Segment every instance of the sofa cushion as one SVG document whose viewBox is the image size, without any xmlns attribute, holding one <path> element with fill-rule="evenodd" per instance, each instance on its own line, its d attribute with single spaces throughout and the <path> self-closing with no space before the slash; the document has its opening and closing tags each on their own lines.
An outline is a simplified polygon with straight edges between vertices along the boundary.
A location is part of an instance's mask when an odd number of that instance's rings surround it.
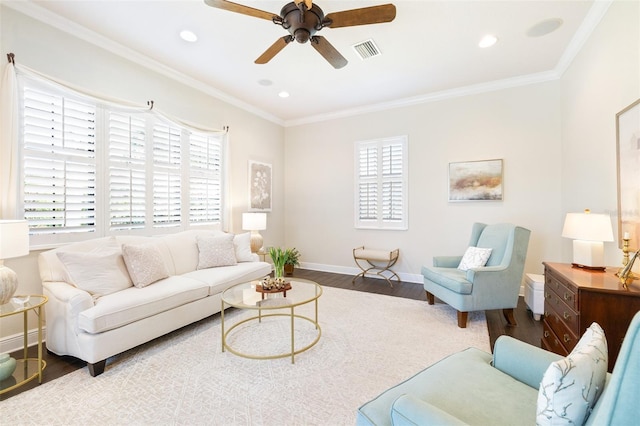
<svg viewBox="0 0 640 426">
<path fill-rule="evenodd" d="M 473 284 L 466 279 L 466 272 L 456 268 L 452 268 L 432 267 L 434 268 L 422 267 L 422 275 L 427 279 L 431 281 L 436 282 L 442 286 L 450 290 L 460 294 L 471 294 Z"/>
<path fill-rule="evenodd" d="M 467 248 L 458 266 L 458 269 L 465 271 L 469 269 L 474 268 L 485 266 L 491 254 L 492 250 L 491 248 L 486 248 L 474 247 L 472 246 Z"/>
<path fill-rule="evenodd" d="M 144 287 L 168 276 L 168 272 L 166 268 L 160 251 L 155 243 L 137 245 L 123 244 L 122 249 L 124 260 L 134 285 L 140 288 Z"/>
<path fill-rule="evenodd" d="M 69 277 L 68 282 L 83 290 L 87 291 L 95 297 L 98 297 L 116 292 L 131 287 L 132 283 L 127 271 L 120 249 L 112 250 L 103 253 L 63 252 L 59 252 L 56 254 L 66 269 Z"/>
<path fill-rule="evenodd" d="M 537 414 L 536 421 L 538 425 L 582 425 L 590 413 L 604 387 L 608 363 L 608 356 L 607 343 L 602 329 L 597 323 L 593 323 L 585 332 L 578 343 L 567 357 L 553 363 L 547 369 L 540 385 L 537 402 Z"/>
<path fill-rule="evenodd" d="M 146 287 L 141 288 L 133 287 L 104 296 L 97 300 L 95 306 L 80 313 L 78 319 L 78 327 L 83 331 L 94 334 L 117 328 L 208 296 L 209 292 L 209 287 L 200 281 L 178 276 L 171 276 Z"/>
<path fill-rule="evenodd" d="M 224 266 L 231 266 L 237 263 L 233 239 L 235 238 L 231 233 L 219 236 L 199 236 L 196 238 L 199 252 L 198 259 L 198 265 L 197 269 L 203 269 Z"/>
<path fill-rule="evenodd" d="M 255 280 L 257 276 L 262 277 L 268 275 L 271 271 L 271 264 L 264 262 L 241 262 L 233 266 L 229 266 L 204 269 L 191 272 L 182 276 L 199 281 L 209 286 L 209 295 L 217 294 L 223 291 L 232 285 Z"/>
<path fill-rule="evenodd" d="M 250 231 L 245 233 L 235 235 L 233 240 L 235 249 L 235 253 L 237 262 L 247 262 L 255 260 L 251 251 L 250 243 L 251 235 Z"/>
</svg>

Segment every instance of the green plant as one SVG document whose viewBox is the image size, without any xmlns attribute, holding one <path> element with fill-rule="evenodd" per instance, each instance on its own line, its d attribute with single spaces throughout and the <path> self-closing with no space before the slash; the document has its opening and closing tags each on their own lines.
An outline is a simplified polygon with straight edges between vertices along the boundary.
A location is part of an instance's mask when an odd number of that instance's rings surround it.
<svg viewBox="0 0 640 426">
<path fill-rule="evenodd" d="M 299 266 L 299 260 L 300 254 L 296 248 L 292 248 L 294 249 L 285 249 L 285 264 L 288 265 Z"/>
<path fill-rule="evenodd" d="M 274 267 L 275 277 L 282 277 L 285 263 L 287 258 L 286 254 L 286 250 L 284 250 L 279 247 L 271 247 L 269 250 L 269 254 L 272 260 Z"/>
</svg>

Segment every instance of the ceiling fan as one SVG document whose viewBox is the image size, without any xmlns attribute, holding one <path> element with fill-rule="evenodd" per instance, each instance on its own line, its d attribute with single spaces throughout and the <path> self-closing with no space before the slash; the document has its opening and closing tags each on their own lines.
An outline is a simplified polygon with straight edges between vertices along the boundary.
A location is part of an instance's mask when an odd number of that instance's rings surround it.
<svg viewBox="0 0 640 426">
<path fill-rule="evenodd" d="M 325 16 L 321 8 L 310 0 L 295 0 L 285 5 L 279 15 L 224 0 L 204 0 L 206 4 L 213 7 L 268 20 L 287 29 L 290 34 L 280 38 L 255 60 L 255 64 L 264 64 L 268 62 L 287 45 L 295 40 L 302 44 L 310 41 L 312 46 L 318 52 L 336 69 L 342 68 L 347 64 L 347 60 L 322 36 L 314 35 L 324 27 L 335 28 L 390 22 L 394 20 L 396 13 L 395 5 L 391 4 L 354 9 L 331 13 Z"/>
</svg>

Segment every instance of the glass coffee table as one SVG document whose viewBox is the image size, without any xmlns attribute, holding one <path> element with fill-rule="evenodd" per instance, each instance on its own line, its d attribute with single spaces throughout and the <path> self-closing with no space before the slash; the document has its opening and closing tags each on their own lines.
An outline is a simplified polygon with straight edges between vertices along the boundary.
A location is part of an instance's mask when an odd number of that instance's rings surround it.
<svg viewBox="0 0 640 426">
<path fill-rule="evenodd" d="M 283 292 L 266 294 L 256 291 L 256 286 L 261 286 L 260 281 L 255 281 L 234 285 L 223 292 L 221 299 L 221 328 L 222 352 L 226 350 L 238 356 L 254 359 L 271 359 L 291 357 L 291 363 L 295 362 L 294 356 L 303 352 L 314 346 L 319 340 L 321 335 L 321 328 L 318 322 L 318 300 L 323 291 L 321 286 L 317 283 L 309 280 L 299 279 L 290 279 L 291 289 L 286 290 L 286 298 Z M 230 334 L 240 326 L 252 321 L 262 322 L 262 319 L 268 317 L 286 317 L 290 319 L 290 352 L 265 355 L 254 355 L 245 353 L 231 347 L 227 340 Z M 296 319 L 307 321 L 315 327 L 317 334 L 313 340 L 302 348 L 295 349 L 295 331 Z M 234 307 L 238 309 L 255 311 L 256 315 L 245 318 L 226 328 L 225 319 L 225 311 L 226 307 Z M 315 314 L 314 318 L 295 313 L 295 308 L 314 302 Z"/>
</svg>

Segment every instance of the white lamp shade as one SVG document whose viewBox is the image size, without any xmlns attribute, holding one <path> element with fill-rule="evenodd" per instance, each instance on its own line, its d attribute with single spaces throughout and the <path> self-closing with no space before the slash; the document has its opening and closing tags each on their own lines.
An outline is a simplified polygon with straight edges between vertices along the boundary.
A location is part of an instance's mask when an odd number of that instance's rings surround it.
<svg viewBox="0 0 640 426">
<path fill-rule="evenodd" d="M 567 213 L 562 233 L 563 237 L 577 240 L 602 242 L 607 241 L 613 241 L 613 234 L 611 220 L 609 215 L 602 214 L 582 213 Z"/>
<path fill-rule="evenodd" d="M 266 213 L 243 213 L 242 220 L 242 226 L 243 230 L 252 230 L 250 231 L 257 230 L 255 231 L 262 230 L 266 230 Z"/>
<path fill-rule="evenodd" d="M 0 220 L 0 260 L 23 256 L 29 254 L 29 233 L 28 222 L 25 220 Z"/>
</svg>

